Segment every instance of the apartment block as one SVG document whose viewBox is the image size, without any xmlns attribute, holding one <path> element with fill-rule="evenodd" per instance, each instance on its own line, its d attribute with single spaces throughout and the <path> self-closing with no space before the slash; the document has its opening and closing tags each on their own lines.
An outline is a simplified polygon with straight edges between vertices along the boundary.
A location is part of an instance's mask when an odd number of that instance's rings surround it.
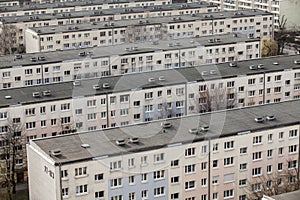
<svg viewBox="0 0 300 200">
<path fill-rule="evenodd" d="M 88 10 L 97 10 L 117 8 L 131 7 L 150 6 L 160 5 L 171 4 L 171 0 L 122 0 L 118 1 L 110 0 L 95 0 L 91 1 L 73 1 L 59 2 L 53 3 L 33 4 L 14 6 L 6 6 L 0 7 L 0 17 L 13 16 L 31 15 L 38 14 L 46 14 L 81 11 Z"/>
<path fill-rule="evenodd" d="M 117 45 L 74 50 L 17 55 L 14 56 L 0 57 L 0 89 L 47 84 L 100 77 L 130 73 L 169 69 L 176 68 L 197 66 L 204 64 L 211 64 L 256 58 L 260 57 L 260 39 L 255 38 L 251 39 L 244 35 L 236 33 L 237 34 L 226 34 L 196 38 L 187 38 L 172 40 L 163 40 L 155 42 L 149 42 Z"/>
<path fill-rule="evenodd" d="M 16 6 L 20 5 L 19 1 L 17 0 L 13 1 L 15 0 L 0 0 L 0 6 Z"/>
<path fill-rule="evenodd" d="M 212 4 L 218 5 L 221 10 L 228 10 L 251 9 L 257 9 L 270 12 L 274 14 L 274 25 L 275 29 L 279 29 L 279 17 L 285 16 L 288 19 L 287 24 L 287 28 L 292 29 L 298 28 L 300 27 L 299 20 L 300 15 L 298 11 L 300 8 L 299 1 L 297 0 L 204 0 L 207 2 L 214 3 Z"/>
<path fill-rule="evenodd" d="M 246 10 L 241 12 L 231 11 L 215 12 L 202 14 L 198 13 L 190 15 L 168 16 L 140 19 L 122 20 L 106 22 L 95 22 L 91 24 L 83 24 L 30 28 L 25 31 L 26 49 L 27 53 L 62 50 L 87 47 L 115 45 L 127 42 L 150 41 L 154 41 L 168 38 L 173 39 L 191 37 L 200 37 L 209 35 L 229 33 L 239 33 L 246 34 L 251 38 L 261 38 L 273 36 L 273 15 L 266 12 L 255 10 Z"/>
<path fill-rule="evenodd" d="M 28 141 L 38 137 L 54 136 L 67 133 L 89 131 L 145 122 L 161 119 L 171 118 L 212 111 L 279 102 L 300 98 L 300 64 L 300 55 L 294 56 L 283 56 L 211 65 L 173 69 L 106 77 L 76 81 L 9 89 L 0 91 L 0 117 L 0 133 L 5 134 L 10 123 L 21 124 Z"/>
<path fill-rule="evenodd" d="M 30 199 L 83 199 L 135 200 L 142 199 L 156 199 L 209 200 L 226 199 L 241 200 L 249 198 L 253 192 L 258 192 L 267 184 L 261 180 L 274 181 L 267 186 L 272 190 L 278 182 L 278 190 L 284 190 L 285 185 L 294 188 L 299 162 L 298 154 L 299 150 L 299 126 L 300 100 L 273 104 L 271 104 L 186 117 L 104 130 L 33 140 L 27 146 Z M 268 178 L 276 176 L 276 180 Z"/>
<path fill-rule="evenodd" d="M 90 23 L 102 21 L 107 21 L 133 19 L 141 19 L 151 17 L 168 16 L 197 13 L 214 12 L 218 10 L 216 5 L 212 5 L 208 3 L 204 2 L 188 3 L 178 4 L 168 4 L 156 6 L 133 7 L 119 8 L 106 9 L 98 10 L 88 10 L 71 12 L 57 13 L 53 13 L 37 14 L 27 15 L 13 16 L 3 17 L 0 21 L 0 25 L 14 25 L 17 30 L 17 38 L 19 45 L 23 46 L 25 42 L 25 31 L 28 27 L 59 26 L 59 25 L 74 24 Z"/>
</svg>

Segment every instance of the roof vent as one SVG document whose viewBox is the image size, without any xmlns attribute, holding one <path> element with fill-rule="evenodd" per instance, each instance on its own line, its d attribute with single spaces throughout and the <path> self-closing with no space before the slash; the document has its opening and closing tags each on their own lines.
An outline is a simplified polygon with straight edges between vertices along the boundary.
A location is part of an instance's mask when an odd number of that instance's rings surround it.
<svg viewBox="0 0 300 200">
<path fill-rule="evenodd" d="M 238 37 L 238 34 L 237 33 L 233 33 L 233 37 Z"/>
<path fill-rule="evenodd" d="M 43 96 L 51 96 L 51 91 L 50 90 L 47 90 L 43 91 Z"/>
<path fill-rule="evenodd" d="M 165 77 L 163 76 L 159 76 L 159 81 L 165 81 Z"/>
<path fill-rule="evenodd" d="M 80 145 L 82 146 L 80 147 L 85 148 L 90 148 L 90 145 L 86 143 Z"/>
<path fill-rule="evenodd" d="M 264 122 L 264 118 L 262 117 L 259 117 L 255 118 L 255 121 L 258 123 L 263 123 Z"/>
<path fill-rule="evenodd" d="M 176 45 L 174 46 L 180 46 L 180 43 L 178 42 L 174 44 Z"/>
<path fill-rule="evenodd" d="M 201 131 L 203 132 L 207 132 L 209 130 L 209 126 L 207 125 L 205 125 L 201 127 Z"/>
<path fill-rule="evenodd" d="M 148 82 L 154 82 L 156 80 L 154 78 L 150 78 L 149 77 Z"/>
<path fill-rule="evenodd" d="M 164 128 L 171 128 L 172 126 L 172 124 L 170 122 L 166 121 L 165 121 L 161 123 L 161 126 Z"/>
<path fill-rule="evenodd" d="M 50 152 L 52 156 L 60 156 L 61 154 L 61 150 L 59 149 L 54 149 L 56 150 L 51 150 Z"/>
<path fill-rule="evenodd" d="M 125 50 L 126 51 L 130 51 L 131 50 L 130 47 L 126 47 Z"/>
<path fill-rule="evenodd" d="M 230 62 L 229 65 L 231 67 L 237 67 L 237 63 L 235 62 Z"/>
<path fill-rule="evenodd" d="M 296 60 L 295 59 L 294 64 L 300 64 L 300 60 Z"/>
<path fill-rule="evenodd" d="M 40 93 L 38 92 L 34 92 L 33 91 L 32 96 L 36 98 L 36 97 L 40 97 Z"/>
<path fill-rule="evenodd" d="M 100 87 L 97 83 L 97 85 L 93 85 L 93 89 L 98 90 L 100 89 Z"/>
<path fill-rule="evenodd" d="M 194 40 L 190 40 L 190 43 L 193 44 L 194 42 Z"/>
<path fill-rule="evenodd" d="M 12 99 L 12 97 L 8 95 L 4 97 L 6 98 L 4 99 Z"/>
<path fill-rule="evenodd" d="M 169 43 L 168 45 L 169 47 L 173 47 L 173 43 Z"/>
<path fill-rule="evenodd" d="M 105 89 L 109 88 L 110 87 L 108 83 L 103 83 L 102 87 Z"/>
<path fill-rule="evenodd" d="M 16 54 L 15 57 L 15 59 L 22 59 L 22 55 L 20 54 Z"/>
<path fill-rule="evenodd" d="M 154 45 L 158 45 L 160 43 L 157 41 L 153 41 L 152 45 L 153 44 Z"/>
<path fill-rule="evenodd" d="M 250 65 L 249 68 L 251 70 L 256 70 L 258 68 L 254 65 Z"/>
<path fill-rule="evenodd" d="M 32 57 L 31 60 L 32 62 L 36 62 L 37 61 L 36 57 Z"/>
<path fill-rule="evenodd" d="M 260 69 L 264 69 L 264 65 L 262 64 L 258 64 L 257 68 Z"/>
<path fill-rule="evenodd" d="M 216 42 L 220 42 L 222 40 L 220 38 L 216 38 L 215 41 Z"/>
<path fill-rule="evenodd" d="M 38 60 L 43 61 L 45 61 L 46 60 L 44 56 L 40 56 L 39 58 L 38 56 Z"/>
<path fill-rule="evenodd" d="M 132 143 L 139 143 L 139 138 L 135 137 L 133 137 L 129 139 L 129 142 Z"/>
<path fill-rule="evenodd" d="M 198 134 L 198 129 L 196 128 L 191 128 L 193 129 L 189 129 L 189 133 L 194 134 Z"/>
<path fill-rule="evenodd" d="M 80 86 L 81 85 L 80 81 L 76 80 L 73 82 L 74 87 L 75 86 Z"/>
<path fill-rule="evenodd" d="M 81 52 L 77 55 L 81 56 L 85 56 L 86 54 L 86 52 Z"/>
<path fill-rule="evenodd" d="M 116 144 L 119 146 L 125 145 L 125 140 L 123 139 L 118 139 L 120 140 L 116 140 Z"/>
<path fill-rule="evenodd" d="M 269 121 L 272 121 L 276 119 L 277 118 L 273 115 L 270 115 L 265 118 Z"/>
<path fill-rule="evenodd" d="M 201 74 L 203 76 L 207 76 L 208 74 L 208 72 L 206 71 L 202 71 Z"/>
<path fill-rule="evenodd" d="M 214 43 L 214 39 L 209 39 L 208 42 L 210 43 Z"/>
<path fill-rule="evenodd" d="M 210 70 L 210 74 L 213 75 L 217 74 L 217 71 L 215 70 Z"/>
<path fill-rule="evenodd" d="M 273 65 L 279 65 L 279 63 L 277 62 L 273 62 Z"/>
</svg>

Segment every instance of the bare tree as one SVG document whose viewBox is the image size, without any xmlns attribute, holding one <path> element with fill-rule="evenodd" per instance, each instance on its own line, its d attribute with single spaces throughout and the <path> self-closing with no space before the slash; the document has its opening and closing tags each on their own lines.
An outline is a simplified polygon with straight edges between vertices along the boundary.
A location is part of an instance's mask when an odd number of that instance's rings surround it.
<svg viewBox="0 0 300 200">
<path fill-rule="evenodd" d="M 262 40 L 262 49 L 261 51 L 262 57 L 266 57 L 273 56 L 277 55 L 278 51 L 278 46 L 276 41 L 272 38 L 266 38 Z"/>
<path fill-rule="evenodd" d="M 231 89 L 225 90 L 227 89 L 221 88 L 207 89 L 205 86 L 205 90 L 199 91 L 199 94 L 196 96 L 195 101 L 199 103 L 198 104 L 197 111 L 201 113 L 205 112 L 209 112 L 213 111 L 222 110 L 235 107 L 237 98 L 236 96 L 237 96 L 235 91 L 231 91 Z"/>
<path fill-rule="evenodd" d="M 167 26 L 162 24 L 155 25 L 155 26 L 150 28 L 146 25 L 145 25 L 143 21 L 141 19 L 140 24 L 136 25 L 128 26 L 126 30 L 125 37 L 125 41 L 131 43 L 135 42 L 142 41 L 159 40 L 167 38 L 168 34 L 167 35 L 168 31 Z M 146 22 L 145 22 L 146 24 L 148 23 Z"/>
<path fill-rule="evenodd" d="M 286 18 L 284 14 L 283 16 L 279 16 L 279 18 L 278 25 L 279 23 L 278 31 L 276 31 L 274 37 L 277 42 L 278 47 L 277 52 L 278 55 L 284 54 L 283 53 L 284 48 L 288 42 L 289 36 L 289 34 L 287 34 L 286 29 L 287 18 Z"/>
<path fill-rule="evenodd" d="M 19 123 L 15 123 L 11 122 L 5 127 L 6 133 L 1 134 L 0 137 L 1 146 L 0 148 L 2 164 L 1 162 L 3 174 L 1 174 L 2 186 L 6 188 L 6 193 L 7 197 L 6 198 L 10 200 L 12 199 L 12 195 L 16 193 L 16 178 L 17 172 L 22 171 L 22 172 L 26 170 L 26 165 L 22 163 L 26 160 L 25 145 L 26 141 L 23 132 L 23 126 Z M 18 159 L 23 161 L 21 163 L 17 163 Z"/>
<path fill-rule="evenodd" d="M 268 196 L 272 196 L 284 193 L 290 192 L 295 190 L 299 190 L 300 184 L 298 168 L 292 168 L 291 169 L 287 169 L 283 171 L 270 174 L 266 174 L 255 178 L 250 181 L 248 181 L 247 186 L 245 189 L 245 191 L 248 197 L 247 199 L 252 200 L 261 199 L 264 195 Z"/>
<path fill-rule="evenodd" d="M 5 24 L 1 24 L 0 27 L 0 54 L 3 55 L 12 54 L 18 52 L 19 48 L 19 46 L 17 36 L 17 30 L 16 26 L 12 25 Z"/>
</svg>

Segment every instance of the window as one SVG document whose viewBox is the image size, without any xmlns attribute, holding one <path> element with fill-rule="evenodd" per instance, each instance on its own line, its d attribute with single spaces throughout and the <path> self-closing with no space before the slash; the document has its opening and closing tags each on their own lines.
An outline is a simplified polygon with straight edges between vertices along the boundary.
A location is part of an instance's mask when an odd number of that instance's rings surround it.
<svg viewBox="0 0 300 200">
<path fill-rule="evenodd" d="M 171 167 L 178 167 L 179 165 L 179 160 L 172 160 L 171 163 Z"/>
<path fill-rule="evenodd" d="M 154 188 L 154 197 L 156 197 L 165 195 L 165 188 L 163 187 L 157 187 L 159 188 Z"/>
<path fill-rule="evenodd" d="M 112 195 L 111 200 L 123 200 L 123 196 L 122 195 L 118 195 L 117 196 L 113 196 Z"/>
<path fill-rule="evenodd" d="M 67 198 L 69 195 L 68 191 L 69 193 L 69 188 L 62 188 L 62 196 L 63 198 Z"/>
<path fill-rule="evenodd" d="M 254 161 L 263 159 L 262 158 L 262 152 L 254 152 L 252 155 L 252 160 Z"/>
<path fill-rule="evenodd" d="M 128 158 L 128 167 L 134 167 L 135 165 L 135 159 L 134 158 L 130 158 L 129 160 Z"/>
<path fill-rule="evenodd" d="M 258 176 L 262 175 L 262 171 L 261 167 L 257 168 L 252 169 L 252 176 Z"/>
<path fill-rule="evenodd" d="M 246 154 L 247 152 L 247 147 L 244 147 L 240 148 L 240 154 Z"/>
<path fill-rule="evenodd" d="M 253 144 L 261 144 L 262 140 L 262 136 L 255 136 L 257 137 L 253 137 Z"/>
<path fill-rule="evenodd" d="M 213 146 L 213 152 L 218 152 L 219 150 L 219 144 L 218 143 L 214 143 Z"/>
<path fill-rule="evenodd" d="M 70 108 L 70 103 L 64 103 L 66 104 L 61 104 L 61 108 L 62 112 L 64 110 L 69 110 Z"/>
<path fill-rule="evenodd" d="M 168 89 L 167 91 L 167 95 L 170 96 L 172 95 L 172 93 L 171 89 Z"/>
<path fill-rule="evenodd" d="M 114 178 L 116 179 L 111 179 L 110 182 L 110 187 L 118 187 L 122 186 L 122 178 Z"/>
<path fill-rule="evenodd" d="M 207 185 L 207 178 L 202 178 L 201 181 L 201 185 L 202 187 L 206 187 Z"/>
<path fill-rule="evenodd" d="M 297 160 L 291 160 L 293 161 L 289 161 L 288 164 L 288 169 L 293 169 L 297 168 Z"/>
<path fill-rule="evenodd" d="M 171 196 L 171 200 L 178 200 L 179 198 L 179 193 L 172 193 Z"/>
<path fill-rule="evenodd" d="M 87 115 L 88 120 L 96 120 L 97 118 L 97 117 L 96 113 L 91 113 Z"/>
<path fill-rule="evenodd" d="M 96 182 L 97 181 L 103 181 L 104 177 L 104 174 L 102 173 L 100 174 L 95 174 L 94 178 Z"/>
<path fill-rule="evenodd" d="M 242 187 L 246 186 L 247 184 L 247 179 L 242 179 L 240 180 L 239 181 L 239 186 Z"/>
<path fill-rule="evenodd" d="M 227 141 L 229 142 L 225 142 L 224 145 L 224 150 L 230 150 L 234 148 L 234 141 Z"/>
<path fill-rule="evenodd" d="M 247 170 L 247 163 L 243 163 L 241 164 L 240 165 L 240 170 Z"/>
<path fill-rule="evenodd" d="M 218 160 L 213 160 L 213 168 L 217 168 L 218 166 Z"/>
<path fill-rule="evenodd" d="M 135 192 L 131 192 L 130 194 L 129 192 L 129 200 L 135 200 Z"/>
<path fill-rule="evenodd" d="M 227 82 L 227 87 L 234 87 L 234 81 L 229 81 L 231 82 Z"/>
<path fill-rule="evenodd" d="M 292 130 L 290 130 L 289 133 L 289 137 L 292 138 L 299 136 L 298 135 L 298 130 L 296 129 Z"/>
<path fill-rule="evenodd" d="M 273 134 L 268 134 L 268 142 L 272 142 L 273 140 Z"/>
<path fill-rule="evenodd" d="M 284 132 L 279 132 L 279 140 L 283 140 L 284 136 Z"/>
<path fill-rule="evenodd" d="M 96 100 L 88 100 L 87 103 L 87 107 L 95 107 L 96 105 Z"/>
<path fill-rule="evenodd" d="M 179 96 L 183 95 L 184 93 L 184 88 L 176 88 L 176 95 Z"/>
<path fill-rule="evenodd" d="M 281 156 L 282 156 L 284 151 L 283 152 L 284 148 L 283 147 L 279 147 L 278 150 L 278 155 Z"/>
<path fill-rule="evenodd" d="M 212 179 L 212 184 L 215 185 L 219 184 L 219 176 L 213 176 Z"/>
<path fill-rule="evenodd" d="M 274 93 L 280 93 L 281 91 L 281 87 L 275 87 L 274 89 Z"/>
<path fill-rule="evenodd" d="M 255 83 L 255 78 L 251 78 L 253 79 L 248 79 L 248 84 L 250 85 L 254 85 Z"/>
<path fill-rule="evenodd" d="M 129 100 L 129 95 L 121 95 L 120 98 L 120 102 L 123 103 L 130 101 Z"/>
<path fill-rule="evenodd" d="M 256 184 L 252 184 L 252 191 L 255 192 L 261 191 L 262 187 L 262 184 L 260 183 L 254 183 Z"/>
<path fill-rule="evenodd" d="M 283 169 L 283 163 L 278 163 L 278 171 L 282 171 Z"/>
<path fill-rule="evenodd" d="M 270 149 L 268 150 L 267 151 L 267 157 L 270 158 L 273 156 L 273 151 L 274 150 Z"/>
<path fill-rule="evenodd" d="M 185 151 L 185 156 L 188 157 L 196 155 L 195 154 L 195 147 L 191 147 L 193 148 L 187 148 Z"/>
<path fill-rule="evenodd" d="M 53 112 L 57 111 L 56 110 L 56 105 L 51 105 L 50 107 L 50 111 Z"/>
<path fill-rule="evenodd" d="M 205 162 L 202 162 L 201 165 L 201 170 L 207 170 L 207 164 L 209 163 Z"/>
<path fill-rule="evenodd" d="M 147 164 L 148 156 L 142 156 L 141 159 L 141 165 L 146 165 Z"/>
<path fill-rule="evenodd" d="M 75 176 L 83 176 L 87 175 L 87 167 L 83 167 L 79 168 L 75 168 Z"/>
<path fill-rule="evenodd" d="M 113 96 L 111 97 L 110 98 L 110 104 L 115 104 L 116 102 L 116 98 L 117 97 Z"/>
<path fill-rule="evenodd" d="M 195 189 L 196 183 L 195 185 L 195 181 L 187 181 L 189 182 L 185 182 L 185 190 L 188 190 Z"/>
<path fill-rule="evenodd" d="M 110 162 L 110 170 L 118 170 L 122 168 L 122 164 L 121 160 L 119 161 Z"/>
<path fill-rule="evenodd" d="M 120 109 L 120 115 L 123 116 L 127 116 L 129 113 L 129 109 L 127 108 L 123 108 L 125 109 Z"/>
<path fill-rule="evenodd" d="M 272 173 L 272 165 L 267 165 L 267 172 L 268 174 Z"/>
<path fill-rule="evenodd" d="M 88 190 L 87 184 L 84 185 L 76 186 L 76 195 L 85 194 L 87 194 Z"/>
<path fill-rule="evenodd" d="M 205 145 L 201 147 L 201 154 L 206 154 L 208 150 L 208 146 L 206 145 Z"/>
<path fill-rule="evenodd" d="M 98 199 L 103 198 L 104 198 L 104 191 L 98 191 L 96 192 L 95 193 L 95 198 L 97 199 L 100 198 Z"/>
<path fill-rule="evenodd" d="M 35 129 L 36 127 L 36 122 L 27 122 L 26 125 L 26 129 Z"/>
<path fill-rule="evenodd" d="M 174 176 L 176 177 L 171 177 L 171 183 L 174 184 L 179 183 L 179 176 Z"/>
<path fill-rule="evenodd" d="M 283 76 L 280 75 L 276 75 L 275 77 L 275 81 L 281 81 L 281 77 Z"/>
<path fill-rule="evenodd" d="M 145 93 L 145 99 L 152 99 L 153 97 L 153 92 L 147 92 L 149 93 Z"/>
<path fill-rule="evenodd" d="M 297 145 L 293 145 L 289 146 L 289 153 L 296 153 L 297 151 Z"/>
<path fill-rule="evenodd" d="M 140 101 L 134 101 L 133 105 L 135 106 L 133 107 L 137 107 L 140 106 Z"/>
<path fill-rule="evenodd" d="M 148 174 L 147 173 L 143 173 L 142 175 L 141 173 L 141 180 L 142 182 L 146 182 L 148 179 Z"/>
<path fill-rule="evenodd" d="M 145 112 L 152 112 L 153 110 L 153 105 L 146 105 L 145 108 Z"/>
<path fill-rule="evenodd" d="M 154 157 L 154 163 L 159 162 L 165 161 L 164 160 L 164 153 L 159 153 L 161 154 L 155 154 Z"/>
<path fill-rule="evenodd" d="M 213 200 L 218 200 L 218 192 L 214 192 L 213 195 Z"/>
<path fill-rule="evenodd" d="M 224 193 L 224 199 L 231 198 L 235 197 L 234 196 L 234 190 L 232 189 L 228 190 L 225 190 Z"/>
<path fill-rule="evenodd" d="M 35 108 L 28 108 L 30 109 L 25 109 L 25 114 L 26 116 L 30 116 L 35 115 Z"/>
<path fill-rule="evenodd" d="M 195 164 L 190 164 L 192 165 L 186 165 L 185 168 L 185 172 L 186 174 L 190 173 L 194 173 L 196 169 L 196 168 Z"/>
</svg>

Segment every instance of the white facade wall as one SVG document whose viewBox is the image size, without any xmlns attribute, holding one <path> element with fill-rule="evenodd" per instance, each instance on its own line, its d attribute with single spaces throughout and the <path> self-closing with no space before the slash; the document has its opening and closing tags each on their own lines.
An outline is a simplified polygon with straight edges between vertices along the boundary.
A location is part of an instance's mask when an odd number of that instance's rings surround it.
<svg viewBox="0 0 300 200">
<path fill-rule="evenodd" d="M 129 50 L 128 54 L 124 53 L 116 54 L 112 51 L 111 55 L 101 57 L 77 56 L 77 59 L 67 59 L 62 62 L 60 61 L 48 63 L 38 61 L 28 65 L 20 66 L 16 66 L 12 68 L 1 69 L 0 80 L 0 89 L 3 89 L 36 85 L 48 84 L 83 79 L 101 77 L 111 75 L 116 75 L 139 72 L 169 69 L 181 67 L 185 67 L 198 66 L 204 64 L 212 64 L 256 58 L 260 57 L 260 41 L 249 41 L 245 42 L 241 41 L 241 42 L 222 44 L 215 43 L 210 46 L 199 46 L 193 45 L 189 48 L 169 50 L 168 49 L 161 51 L 160 46 L 156 51 L 146 52 L 133 52 L 131 55 Z M 110 51 L 108 47 L 103 47 L 103 51 Z M 32 74 L 26 74 L 27 70 L 32 70 Z M 229 51 L 230 47 L 234 49 L 233 51 Z M 126 47 L 120 46 L 121 49 Z M 47 53 L 44 57 L 48 57 Z M 177 47 L 174 41 L 175 48 Z"/>
<path fill-rule="evenodd" d="M 13 105 L 1 108 L 1 113 L 7 113 L 7 117 L 0 120 L 0 126 L 4 127 L 14 118 L 19 118 L 24 127 L 30 122 L 35 122 L 35 128 L 26 128 L 25 132 L 28 140 L 33 138 L 50 136 L 72 132 L 73 130 L 84 131 L 120 126 L 170 117 L 177 117 L 211 110 L 258 105 L 260 104 L 278 102 L 300 98 L 300 84 L 298 76 L 300 72 L 298 69 L 276 72 L 272 72 L 264 74 L 260 73 L 253 75 L 196 82 L 185 83 L 167 86 L 143 89 L 135 88 L 130 91 L 118 92 L 94 96 L 82 96 L 81 87 L 73 87 L 73 98 L 61 99 L 54 101 L 39 103 L 34 103 L 30 105 Z M 223 99 L 216 101 L 216 104 L 220 107 L 210 107 L 207 103 L 207 94 L 216 95 L 216 94 L 223 95 Z M 34 107 L 35 113 L 26 115 L 26 109 Z M 69 109 L 62 111 L 62 104 L 69 104 Z M 125 82 L 120 81 L 116 88 L 120 88 Z M 41 113 L 41 107 L 45 107 L 45 113 Z M 63 123 L 62 118 L 67 118 L 68 122 Z M 55 106 L 55 111 L 51 111 L 51 106 Z M 51 125 L 51 120 L 56 120 L 55 124 Z M 95 99 L 94 104 L 87 101 Z M 42 127 L 42 123 L 46 123 L 46 126 Z M 45 119 L 47 122 L 40 122 Z M 253 84 L 252 79 L 256 79 Z M 140 85 L 143 87 L 145 83 Z"/>
<path fill-rule="evenodd" d="M 260 181 L 262 176 L 272 175 L 279 176 L 287 170 L 292 170 L 288 166 L 289 161 L 296 160 L 298 165 L 297 156 L 299 149 L 299 125 L 292 125 L 244 134 L 185 144 L 180 144 L 159 149 L 106 157 L 106 156 L 101 157 L 94 160 L 62 164 L 61 170 L 66 170 L 68 175 L 62 179 L 62 188 L 68 188 L 68 195 L 63 197 L 70 199 L 95 199 L 95 192 L 103 191 L 103 198 L 98 199 L 110 199 L 114 195 L 122 195 L 122 199 L 127 200 L 130 192 L 134 192 L 137 199 L 143 199 L 140 197 L 142 190 L 148 190 L 148 199 L 153 199 L 153 189 L 158 185 L 165 188 L 163 195 L 156 197 L 159 199 L 182 199 L 193 198 L 196 200 L 205 199 L 212 199 L 213 195 L 217 195 L 217 199 L 227 199 L 224 196 L 224 191 L 229 190 L 233 190 L 233 195 L 228 198 L 237 200 L 243 198 L 244 195 L 250 195 L 246 191 L 246 187 Z M 42 157 L 32 152 L 35 151 L 39 152 L 38 147 L 32 142 L 28 149 L 29 151 L 29 162 L 33 164 L 29 169 L 29 175 L 33 169 L 41 171 L 42 166 L 46 164 L 46 159 L 52 159 L 47 156 Z M 42 171 L 40 176 L 30 176 L 29 182 L 30 198 L 36 199 L 37 191 L 44 191 L 46 187 L 41 184 L 37 184 L 41 179 L 47 183 L 50 179 Z M 87 184 L 87 192 L 80 195 L 75 193 L 75 186 Z M 153 172 L 164 170 L 164 177 L 153 182 Z M 121 178 L 122 182 L 120 186 L 113 188 L 110 185 L 110 179 Z M 75 176 L 75 168 L 86 167 L 87 175 Z M 59 192 L 59 173 L 55 173 L 56 185 L 48 185 L 48 189 L 56 188 Z M 155 154 L 160 154 L 164 154 L 164 160 L 158 163 L 153 160 Z M 121 168 L 114 170 L 110 169 L 111 162 L 118 162 L 119 160 L 121 164 Z M 195 165 L 195 171 L 188 173 L 184 172 L 187 165 Z M 195 187 L 190 189 L 185 189 L 185 184 L 190 181 L 195 181 Z M 254 168 L 262 168 L 261 175 L 256 176 L 251 173 Z M 260 151 L 262 155 L 261 159 L 253 160 L 253 153 Z M 233 157 L 233 163 L 225 166 L 224 159 Z M 225 143 L 230 141 L 234 142 L 232 148 L 225 149 Z M 194 154 L 189 156 L 185 155 L 186 150 L 194 148 Z M 295 152 L 289 153 L 289 147 L 296 144 L 297 148 Z M 95 180 L 95 174 L 103 174 L 103 179 L 99 181 Z M 296 130 L 298 134 L 294 137 L 290 137 L 289 131 Z M 128 176 L 134 176 L 134 183 L 128 184 Z M 140 178 L 143 173 L 147 174 L 147 180 L 142 182 Z M 60 199 L 58 193 L 56 197 L 48 196 L 43 199 Z M 175 176 L 179 176 L 179 182 L 173 184 L 172 181 Z M 240 180 L 247 179 L 247 185 L 239 185 Z M 284 168 L 281 172 L 277 167 L 278 163 L 282 163 Z M 273 149 L 273 156 L 267 157 L 267 151 Z M 178 166 L 171 166 L 171 161 L 178 160 Z M 261 142 L 255 143 L 255 137 L 261 136 Z M 284 148 L 283 154 L 278 154 L 278 148 Z M 133 166 L 128 166 L 129 159 L 133 159 Z M 147 162 L 141 163 L 141 157 L 146 157 Z M 272 170 L 267 173 L 267 166 L 272 165 Z M 171 198 L 174 193 L 179 193 L 177 198 Z M 241 169 L 240 165 L 246 163 L 246 168 Z M 282 138 L 279 138 L 280 131 L 284 133 Z M 219 162 L 216 166 L 212 165 L 215 161 Z M 58 166 L 56 166 L 54 172 L 58 172 Z M 241 148 L 247 148 L 244 152 Z M 203 152 L 206 147 L 207 151 Z M 211 192 L 209 197 L 208 191 Z"/>
</svg>

